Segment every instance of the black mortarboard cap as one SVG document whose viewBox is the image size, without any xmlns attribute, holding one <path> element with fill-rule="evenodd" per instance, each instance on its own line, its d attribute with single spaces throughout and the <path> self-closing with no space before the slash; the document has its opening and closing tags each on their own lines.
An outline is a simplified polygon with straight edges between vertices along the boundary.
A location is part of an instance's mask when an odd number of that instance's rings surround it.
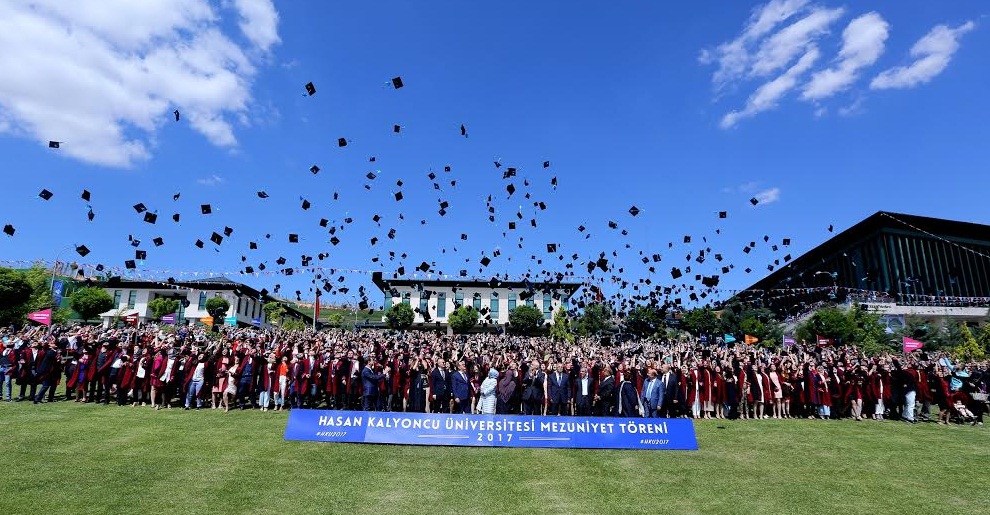
<svg viewBox="0 0 990 515">
<path fill-rule="evenodd" d="M 303 199 L 301 204 L 301 208 L 304 210 L 308 210 L 311 206 L 311 204 L 308 200 L 304 199 Z"/>
<path fill-rule="evenodd" d="M 157 214 L 150 212 L 145 212 L 144 218 L 144 222 L 151 224 L 155 224 L 157 220 Z"/>
<path fill-rule="evenodd" d="M 195 246 L 199 248 L 203 248 L 204 246 L 204 242 L 201 240 L 197 239 L 195 243 Z"/>
<path fill-rule="evenodd" d="M 56 141 L 49 141 L 49 145 L 48 143 L 49 148 L 57 149 L 60 148 L 60 142 Z"/>
<path fill-rule="evenodd" d="M 126 260 L 125 263 L 125 267 L 128 269 L 134 269 L 136 268 L 136 264 L 134 260 Z"/>
<path fill-rule="evenodd" d="M 629 213 L 633 216 L 637 216 L 640 212 L 640 211 L 636 206 L 632 206 L 629 210 Z"/>
<path fill-rule="evenodd" d="M 783 245 L 785 246 L 789 246 L 791 243 L 791 239 L 789 238 L 784 238 L 782 242 Z"/>
<path fill-rule="evenodd" d="M 550 161 L 544 161 L 543 164 L 543 168 L 549 168 L 550 164 Z"/>
<path fill-rule="evenodd" d="M 175 213 L 172 218 L 174 222 L 179 222 L 180 220 L 180 215 L 179 213 Z"/>
<path fill-rule="evenodd" d="M 280 258 L 276 259 L 276 263 L 279 265 L 283 265 L 288 261 L 283 257 L 278 257 Z"/>
<path fill-rule="evenodd" d="M 556 253 L 557 251 L 557 245 L 552 243 L 548 244 L 547 245 L 547 252 L 550 253 Z"/>
<path fill-rule="evenodd" d="M 85 201 L 90 201 L 91 197 L 91 193 L 87 190 L 84 189 L 81 195 L 81 198 Z"/>
<path fill-rule="evenodd" d="M 153 239 L 153 244 L 157 247 L 164 245 L 164 241 L 162 237 L 157 237 Z"/>
<path fill-rule="evenodd" d="M 397 124 L 394 124 L 393 127 L 393 132 L 395 133 L 399 133 L 401 130 L 401 126 Z"/>
<path fill-rule="evenodd" d="M 340 138 L 338 138 L 338 146 L 341 147 L 345 147 L 347 144 L 348 143 L 346 139 L 342 137 Z"/>
<path fill-rule="evenodd" d="M 718 214 L 719 218 L 722 219 L 727 218 L 727 212 L 725 211 L 720 211 Z"/>
<path fill-rule="evenodd" d="M 299 239 L 297 234 L 289 234 L 288 237 L 288 241 L 291 243 L 298 243 Z"/>
<path fill-rule="evenodd" d="M 321 218 L 319 225 L 322 227 L 327 227 L 329 224 L 329 220 L 324 218 Z"/>
<path fill-rule="evenodd" d="M 397 191 L 394 195 L 396 201 L 401 201 L 403 198 L 403 194 L 400 190 L 398 193 Z"/>
<path fill-rule="evenodd" d="M 201 211 L 203 215 L 207 215 L 212 213 L 212 209 L 211 205 L 207 204 L 203 204 L 202 206 L 201 204 Z"/>
<path fill-rule="evenodd" d="M 305 85 L 306 92 L 308 93 L 309 97 L 310 96 L 314 95 L 316 93 L 316 89 L 314 83 L 310 82 Z"/>
<path fill-rule="evenodd" d="M 266 191 L 258 191 L 257 194 L 258 197 L 264 199 L 270 198 Z"/>
<path fill-rule="evenodd" d="M 339 238 L 338 238 L 335 236 L 331 238 L 330 241 L 332 245 L 337 246 L 340 242 Z"/>
<path fill-rule="evenodd" d="M 396 89 L 402 88 L 404 85 L 401 77 L 398 76 L 391 79 L 392 86 Z"/>
<path fill-rule="evenodd" d="M 139 260 L 143 260 L 147 259 L 147 251 L 143 250 L 136 250 L 135 253 L 135 259 Z"/>
<path fill-rule="evenodd" d="M 223 236 L 215 232 L 213 232 L 210 239 L 214 243 L 218 245 L 222 244 L 223 238 Z"/>
<path fill-rule="evenodd" d="M 6 224 L 3 229 L 3 232 L 9 236 L 13 236 L 14 235 L 16 231 L 14 227 L 10 224 Z"/>
<path fill-rule="evenodd" d="M 758 205 L 759 204 L 759 200 L 756 198 L 754 197 L 750 199 L 750 203 L 754 206 Z"/>
<path fill-rule="evenodd" d="M 231 236 L 234 230 L 230 227 L 229 226 L 225 226 L 224 231 L 223 231 L 225 236 Z"/>
<path fill-rule="evenodd" d="M 53 193 L 46 189 L 43 189 L 39 194 L 38 196 L 44 200 L 48 200 L 53 197 Z"/>
<path fill-rule="evenodd" d="M 75 248 L 75 249 L 78 254 L 82 257 L 84 257 L 90 253 L 90 250 L 84 245 L 80 245 Z"/>
<path fill-rule="evenodd" d="M 486 256 L 480 260 L 480 263 L 485 267 L 487 267 L 491 262 L 491 260 Z"/>
<path fill-rule="evenodd" d="M 310 169 L 311 173 L 315 175 L 319 173 L 320 169 L 319 166 L 315 165 L 313 165 Z"/>
<path fill-rule="evenodd" d="M 675 267 L 676 268 L 672 268 L 671 273 L 671 275 L 673 279 L 677 279 L 681 277 L 683 275 L 681 270 Z"/>
<path fill-rule="evenodd" d="M 467 136 L 467 130 L 465 125 L 461 124 L 460 127 L 460 132 L 462 136 Z"/>
</svg>

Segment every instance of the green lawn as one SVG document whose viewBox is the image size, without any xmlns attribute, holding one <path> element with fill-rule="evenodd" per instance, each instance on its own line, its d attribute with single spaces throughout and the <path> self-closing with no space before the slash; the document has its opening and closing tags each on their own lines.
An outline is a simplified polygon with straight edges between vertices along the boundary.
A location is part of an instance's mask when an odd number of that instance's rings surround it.
<svg viewBox="0 0 990 515">
<path fill-rule="evenodd" d="M 699 422 L 697 426 L 700 452 L 444 448 L 339 444 L 283 441 L 285 413 L 152 411 L 148 408 L 124 408 L 62 403 L 38 406 L 2 403 L 0 407 L 0 452 L 3 474 L 0 480 L 0 513 L 147 513 L 158 515 L 177 513 L 389 513 L 678 513 L 990 513 L 990 495 L 984 482 L 990 459 L 990 433 L 986 428 L 838 421 Z"/>
</svg>

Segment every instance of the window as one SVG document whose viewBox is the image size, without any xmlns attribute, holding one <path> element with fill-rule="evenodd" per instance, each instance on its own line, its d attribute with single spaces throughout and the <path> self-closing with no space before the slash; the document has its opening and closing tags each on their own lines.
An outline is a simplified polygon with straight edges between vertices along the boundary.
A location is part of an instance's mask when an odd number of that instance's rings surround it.
<svg viewBox="0 0 990 515">
<path fill-rule="evenodd" d="M 490 298 L 490 307 L 491 315 L 493 319 L 497 319 L 499 315 L 499 297 L 497 293 L 493 292 Z"/>
<path fill-rule="evenodd" d="M 122 291 L 120 290 L 115 290 L 114 293 L 113 298 L 113 302 L 114 308 L 119 308 L 122 298 Z"/>
<path fill-rule="evenodd" d="M 534 299 L 533 295 L 530 295 L 530 296 L 526 298 L 525 303 L 527 306 L 531 306 L 531 307 L 535 306 Z"/>
<path fill-rule="evenodd" d="M 428 306 L 429 296 L 425 294 L 421 294 L 419 304 L 420 313 L 424 315 L 428 313 Z"/>
<path fill-rule="evenodd" d="M 516 308 L 516 306 L 517 298 L 515 293 L 509 293 L 508 304 L 508 308 L 510 311 Z"/>
<path fill-rule="evenodd" d="M 455 308 L 464 305 L 464 297 L 463 292 L 459 291 L 455 293 Z"/>
<path fill-rule="evenodd" d="M 475 310 L 480 311 L 481 309 L 481 294 L 476 292 L 473 296 L 473 305 L 475 309 Z"/>
<path fill-rule="evenodd" d="M 552 296 L 548 293 L 544 293 L 543 304 L 544 318 L 549 321 L 552 317 Z"/>
<path fill-rule="evenodd" d="M 384 305 L 384 309 L 387 310 L 391 308 L 393 303 L 393 299 L 392 295 L 390 291 L 386 291 L 385 294 Z"/>
<path fill-rule="evenodd" d="M 198 309 L 198 310 L 202 311 L 206 309 L 207 296 L 207 292 L 200 292 L 199 296 Z"/>
<path fill-rule="evenodd" d="M 402 294 L 402 303 L 409 305 L 411 304 L 411 293 L 409 292 L 405 292 L 403 293 Z"/>
<path fill-rule="evenodd" d="M 446 317 L 446 293 L 438 293 L 437 298 L 437 317 Z"/>
<path fill-rule="evenodd" d="M 137 291 L 135 290 L 130 290 L 129 293 L 127 304 L 127 308 L 129 309 L 133 309 L 135 307 L 136 303 L 137 295 Z"/>
</svg>

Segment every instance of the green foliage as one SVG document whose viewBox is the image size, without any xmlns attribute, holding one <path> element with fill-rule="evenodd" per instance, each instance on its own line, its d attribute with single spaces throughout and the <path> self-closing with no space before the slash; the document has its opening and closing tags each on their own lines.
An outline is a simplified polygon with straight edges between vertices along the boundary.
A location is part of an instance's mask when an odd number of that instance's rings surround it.
<svg viewBox="0 0 990 515">
<path fill-rule="evenodd" d="M 454 333 L 459 334 L 467 333 L 477 324 L 479 315 L 477 310 L 472 306 L 459 306 L 448 316 L 448 324 Z"/>
<path fill-rule="evenodd" d="M 148 308 L 151 310 L 153 318 L 158 319 L 166 315 L 174 313 L 178 310 L 180 304 L 178 300 L 173 298 L 158 297 L 148 303 Z"/>
<path fill-rule="evenodd" d="M 522 304 L 524 305 L 518 305 L 509 312 L 509 329 L 513 334 L 530 335 L 536 334 L 542 326 L 544 322 L 543 313 L 538 307 Z"/>
<path fill-rule="evenodd" d="M 287 312 L 286 308 L 281 304 L 277 302 L 268 302 L 263 305 L 262 309 L 265 314 L 266 320 L 270 323 L 281 325 Z"/>
<path fill-rule="evenodd" d="M 713 336 L 718 333 L 720 326 L 720 321 L 717 314 L 711 307 L 707 306 L 692 309 L 682 314 L 681 319 L 681 325 L 684 330 L 696 336 L 705 335 Z"/>
<path fill-rule="evenodd" d="M 28 313 L 51 307 L 52 301 L 50 286 L 51 272 L 37 265 L 27 270 L 14 270 L 6 268 L 0 268 L 0 324 L 23 324 Z M 27 299 L 25 301 L 22 281 L 26 281 L 29 288 Z"/>
<path fill-rule="evenodd" d="M 849 312 L 855 327 L 852 340 L 866 355 L 871 357 L 886 352 L 896 350 L 889 344 L 891 337 L 886 332 L 886 328 L 880 321 L 880 315 L 870 312 L 858 305 L 854 305 Z"/>
<path fill-rule="evenodd" d="M 303 331 L 307 328 L 306 323 L 301 320 L 293 318 L 284 318 L 281 323 L 280 326 L 281 329 L 289 331 Z"/>
<path fill-rule="evenodd" d="M 223 323 L 223 319 L 226 318 L 226 315 L 231 306 L 229 301 L 225 298 L 220 296 L 215 296 L 208 299 L 206 303 L 206 310 L 214 320 L 214 326 L 219 325 Z"/>
<path fill-rule="evenodd" d="M 990 354 L 990 323 L 985 322 L 981 325 L 978 338 L 977 339 L 987 354 Z"/>
<path fill-rule="evenodd" d="M 652 305 L 640 305 L 633 308 L 626 316 L 624 322 L 625 331 L 640 337 L 648 337 L 653 336 L 665 329 L 665 313 L 660 309 Z"/>
<path fill-rule="evenodd" d="M 856 323 L 852 314 L 849 310 L 833 307 L 817 310 L 812 317 L 798 326 L 797 331 L 798 338 L 805 341 L 815 341 L 818 335 L 833 339 L 838 342 L 845 343 L 853 343 L 855 334 Z"/>
<path fill-rule="evenodd" d="M 965 324 L 960 324 L 961 342 L 957 345 L 953 351 L 953 355 L 959 360 L 963 362 L 982 361 L 986 356 L 984 349 L 973 335 L 969 327 Z"/>
<path fill-rule="evenodd" d="M 561 306 L 555 313 L 553 318 L 553 322 L 550 329 L 550 336 L 554 341 L 567 342 L 574 342 L 574 335 L 571 330 L 570 323 L 566 310 Z"/>
<path fill-rule="evenodd" d="M 53 308 L 51 319 L 53 324 L 63 325 L 67 323 L 73 314 L 73 310 L 68 308 Z"/>
<path fill-rule="evenodd" d="M 113 297 L 103 289 L 95 287 L 77 289 L 70 297 L 70 307 L 79 314 L 83 320 L 89 320 L 100 314 L 113 308 Z"/>
<path fill-rule="evenodd" d="M 414 320 L 414 313 L 411 307 L 407 304 L 399 302 L 390 307 L 385 313 L 385 319 L 387 327 L 394 330 L 403 330 L 411 326 Z"/>
<path fill-rule="evenodd" d="M 894 338 L 899 339 L 906 336 L 924 342 L 926 350 L 940 351 L 944 350 L 948 351 L 962 341 L 963 336 L 958 323 L 945 323 L 941 321 L 931 321 L 918 317 L 906 317 L 905 326 L 896 332 Z"/>
<path fill-rule="evenodd" d="M 583 336 L 600 334 L 608 329 L 610 320 L 612 315 L 608 307 L 599 303 L 586 305 L 576 324 L 576 332 Z"/>
<path fill-rule="evenodd" d="M 17 307 L 26 303 L 30 300 L 33 290 L 32 286 L 27 280 L 22 273 L 6 268 L 0 268 L 0 310 L 6 310 Z"/>
<path fill-rule="evenodd" d="M 333 312 L 328 315 L 327 320 L 327 324 L 334 327 L 338 327 L 343 326 L 345 322 L 345 318 L 342 312 Z"/>
</svg>

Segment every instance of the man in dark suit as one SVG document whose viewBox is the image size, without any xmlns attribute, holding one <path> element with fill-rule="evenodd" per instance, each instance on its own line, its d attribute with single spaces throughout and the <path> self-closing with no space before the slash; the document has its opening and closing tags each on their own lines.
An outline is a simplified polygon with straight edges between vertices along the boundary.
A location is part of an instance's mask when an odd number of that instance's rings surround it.
<svg viewBox="0 0 990 515">
<path fill-rule="evenodd" d="M 575 411 L 578 416 L 591 416 L 592 401 L 594 394 L 594 383 L 589 374 L 589 369 L 586 367 L 580 369 L 580 375 L 576 381 L 574 399 L 575 397 Z"/>
<path fill-rule="evenodd" d="M 362 387 L 362 407 L 363 411 L 375 411 L 377 404 L 379 393 L 379 384 L 385 377 L 386 373 L 377 373 L 375 367 L 377 363 L 374 357 L 371 357 L 364 368 L 361 373 Z"/>
<path fill-rule="evenodd" d="M 563 372 L 563 365 L 557 362 L 554 372 L 550 374 L 549 381 L 549 410 L 548 415 L 569 415 L 568 411 L 570 392 L 570 379 L 568 375 Z"/>
<path fill-rule="evenodd" d="M 443 359 L 439 359 L 435 367 L 431 372 L 429 377 L 429 381 L 431 408 L 431 413 L 449 413 L 450 394 L 451 378 L 449 373 L 446 369 L 446 364 Z"/>
<path fill-rule="evenodd" d="M 49 347 L 40 351 L 35 362 L 35 378 L 38 383 L 42 385 L 41 389 L 33 399 L 33 404 L 40 404 L 46 393 L 50 389 L 54 389 L 59 376 L 55 373 L 55 369 L 57 358 L 57 346 L 56 342 L 53 338 L 49 343 Z"/>
<path fill-rule="evenodd" d="M 462 360 L 458 364 L 458 371 L 451 374 L 451 393 L 455 402 L 454 407 L 454 413 L 470 413 L 471 397 L 471 385 L 467 373 L 466 365 Z"/>
<path fill-rule="evenodd" d="M 654 418 L 658 416 L 662 403 L 664 395 L 663 391 L 664 387 L 654 368 L 650 368 L 647 373 L 647 380 L 643 383 L 641 400 L 645 411 L 644 416 L 648 418 Z"/>
<path fill-rule="evenodd" d="M 678 403 L 677 394 L 677 388 L 679 379 L 676 371 L 672 370 L 669 364 L 664 363 L 661 368 L 660 382 L 663 392 L 663 396 L 659 412 L 659 416 L 663 418 L 672 418 L 677 416 Z"/>
<path fill-rule="evenodd" d="M 595 396 L 596 412 L 596 416 L 612 416 L 613 412 L 613 406 L 616 388 L 614 375 L 611 366 L 605 365 L 602 372 L 603 377 L 599 384 L 597 392 Z"/>
</svg>

